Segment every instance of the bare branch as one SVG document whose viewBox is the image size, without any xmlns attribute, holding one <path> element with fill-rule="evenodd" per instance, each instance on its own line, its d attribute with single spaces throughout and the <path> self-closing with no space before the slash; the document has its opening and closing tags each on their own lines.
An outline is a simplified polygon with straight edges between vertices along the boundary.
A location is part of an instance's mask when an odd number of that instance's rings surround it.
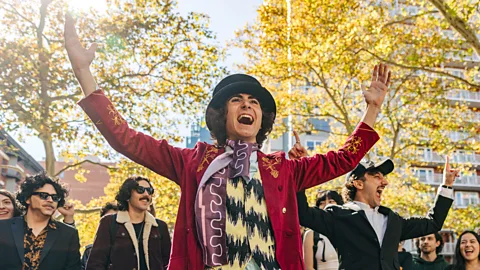
<svg viewBox="0 0 480 270">
<path fill-rule="evenodd" d="M 81 165 L 85 163 L 88 163 L 95 164 L 102 167 L 106 168 L 109 170 L 114 170 L 118 169 L 101 163 L 99 162 L 95 162 L 87 159 L 77 163 L 71 164 L 67 166 L 66 166 L 55 174 L 54 177 L 56 177 L 62 173 L 63 172 L 71 168 L 80 166 Z"/>
<path fill-rule="evenodd" d="M 395 24 L 402 24 L 409 20 L 426 15 L 430 14 L 434 14 L 440 12 L 438 11 L 429 11 L 427 12 L 421 13 L 414 15 L 402 18 L 403 19 L 389 22 L 382 27 L 387 27 L 392 25 Z"/>
</svg>

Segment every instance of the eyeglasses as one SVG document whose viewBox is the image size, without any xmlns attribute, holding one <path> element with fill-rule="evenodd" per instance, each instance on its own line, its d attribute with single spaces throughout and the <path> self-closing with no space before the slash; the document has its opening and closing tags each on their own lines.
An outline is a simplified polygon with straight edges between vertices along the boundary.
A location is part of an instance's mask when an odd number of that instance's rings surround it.
<svg viewBox="0 0 480 270">
<path fill-rule="evenodd" d="M 32 195 L 38 195 L 42 200 L 46 200 L 50 197 L 54 202 L 58 202 L 62 199 L 61 196 L 60 196 L 56 194 L 51 194 L 44 192 L 33 192 Z"/>
<path fill-rule="evenodd" d="M 148 194 L 151 195 L 154 193 L 154 189 L 152 187 L 148 187 L 138 186 L 136 187 L 135 188 L 136 192 L 140 194 L 143 194 L 146 190 Z"/>
</svg>

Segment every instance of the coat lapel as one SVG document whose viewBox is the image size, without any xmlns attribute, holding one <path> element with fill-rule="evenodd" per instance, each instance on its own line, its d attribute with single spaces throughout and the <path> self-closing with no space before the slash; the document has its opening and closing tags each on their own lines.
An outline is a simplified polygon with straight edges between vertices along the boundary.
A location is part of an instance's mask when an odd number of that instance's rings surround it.
<svg viewBox="0 0 480 270">
<path fill-rule="evenodd" d="M 343 208 L 346 208 L 351 210 L 355 212 L 351 215 L 355 215 L 360 216 L 364 223 L 364 225 L 370 230 L 365 230 L 364 233 L 368 233 L 371 234 L 371 237 L 367 237 L 369 238 L 373 237 L 377 238 L 374 228 L 373 228 L 368 219 L 366 216 L 365 211 L 364 211 L 356 204 L 352 202 L 348 202 L 343 205 Z M 377 243 L 380 245 L 378 242 Z"/>
<path fill-rule="evenodd" d="M 24 222 L 23 217 L 21 218 L 15 218 L 11 225 L 16 247 L 17 249 L 18 254 L 23 266 L 24 260 Z"/>
<path fill-rule="evenodd" d="M 212 145 L 207 145 L 204 154 L 200 163 L 198 166 L 196 171 L 197 175 L 196 179 L 197 181 L 197 186 L 200 185 L 202 178 L 210 164 L 216 157 L 225 152 L 225 150 L 222 146 L 222 148 L 217 148 L 216 146 Z"/>
<path fill-rule="evenodd" d="M 58 229 L 58 225 L 56 229 L 54 229 L 48 228 L 47 236 L 45 242 L 43 250 L 41 251 L 40 264 L 47 255 L 57 239 L 59 235 Z"/>
<path fill-rule="evenodd" d="M 395 223 L 392 223 L 395 218 L 394 212 L 388 208 L 386 207 L 380 206 L 379 211 L 382 214 L 387 216 L 388 217 L 386 230 L 385 233 L 383 240 L 383 243 L 387 243 L 393 239 L 393 234 L 395 231 Z"/>
</svg>

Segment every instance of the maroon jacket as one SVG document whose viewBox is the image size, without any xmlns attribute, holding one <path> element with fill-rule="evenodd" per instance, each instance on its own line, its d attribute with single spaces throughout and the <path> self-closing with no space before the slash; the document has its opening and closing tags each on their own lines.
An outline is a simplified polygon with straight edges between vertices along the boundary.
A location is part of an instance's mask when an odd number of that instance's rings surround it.
<svg viewBox="0 0 480 270">
<path fill-rule="evenodd" d="M 169 268 L 173 270 L 204 269 L 202 258 L 202 251 L 198 242 L 195 223 L 194 206 L 197 188 L 202 177 L 209 164 L 225 150 L 199 141 L 193 149 L 178 148 L 170 145 L 166 140 L 158 140 L 130 128 L 101 90 L 98 90 L 79 102 L 81 106 L 95 124 L 98 129 L 114 149 L 134 161 L 177 183 L 181 189 L 181 195 L 174 232 L 173 244 Z M 365 123 L 361 123 L 338 151 L 331 151 L 323 155 L 319 154 L 298 160 L 287 160 L 284 152 L 269 154 L 258 152 L 258 165 L 264 189 L 267 209 L 271 222 L 276 244 L 276 258 L 282 270 L 295 270 L 304 269 L 296 197 L 296 192 L 315 186 L 340 176 L 354 169 L 367 152 L 379 138 L 378 134 Z"/>
<path fill-rule="evenodd" d="M 171 249 L 171 242 L 167 224 L 147 213 L 144 226 L 142 237 L 144 254 L 139 254 L 138 250 L 139 248 L 134 228 L 127 211 L 119 211 L 117 215 L 109 215 L 103 217 L 97 230 L 93 246 L 87 263 L 86 270 L 125 269 L 139 269 L 139 256 L 144 256 L 148 269 L 153 270 L 162 270 L 166 268 L 169 263 L 169 256 Z M 113 222 L 117 222 L 117 229 L 114 238 L 114 244 L 110 248 L 111 238 L 110 234 Z"/>
</svg>

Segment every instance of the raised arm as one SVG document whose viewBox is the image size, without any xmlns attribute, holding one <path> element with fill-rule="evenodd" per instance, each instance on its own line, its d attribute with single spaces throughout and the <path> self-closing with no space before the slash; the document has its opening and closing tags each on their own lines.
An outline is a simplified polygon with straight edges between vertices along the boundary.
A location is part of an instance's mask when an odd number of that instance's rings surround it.
<svg viewBox="0 0 480 270">
<path fill-rule="evenodd" d="M 361 122 L 340 149 L 336 151 L 331 151 L 325 154 L 318 154 L 311 157 L 307 157 L 297 160 L 289 161 L 291 168 L 294 173 L 294 177 L 297 183 L 297 191 L 303 190 L 323 183 L 340 176 L 354 169 L 365 155 L 373 146 L 379 138 L 378 134 L 373 129 L 374 125 L 386 95 L 390 81 L 391 74 L 386 65 L 381 64 L 375 66 L 372 75 L 372 81 L 369 89 L 362 89 L 367 107 Z M 298 148 L 298 140 L 297 143 L 294 148 Z"/>
<path fill-rule="evenodd" d="M 328 239 L 333 239 L 332 235 L 333 235 L 334 219 L 331 209 L 325 210 L 315 207 L 310 207 L 306 198 L 305 191 L 301 191 L 297 193 L 298 216 L 299 214 L 300 225 L 307 227 L 321 234 L 325 235 Z"/>
<path fill-rule="evenodd" d="M 170 146 L 166 140 L 157 140 L 149 136 L 131 129 L 123 118 L 118 112 L 110 101 L 101 90 L 96 90 L 97 86 L 90 70 L 90 65 L 94 58 L 96 46 L 94 43 L 87 51 L 81 44 L 75 29 L 73 18 L 67 13 L 65 20 L 65 46 L 75 75 L 81 86 L 86 97 L 79 102 L 80 105 L 90 118 L 111 146 L 118 152 L 124 155 L 135 162 L 146 167 L 167 178 L 174 181 L 179 184 L 180 174 L 184 167 L 185 160 L 190 161 L 194 151 L 190 149 L 182 149 Z"/>
<path fill-rule="evenodd" d="M 456 177 L 458 177 L 460 171 L 457 169 L 451 169 L 449 163 L 449 159 L 447 155 L 443 176 L 443 185 L 439 187 L 435 203 L 433 208 L 429 210 L 426 217 L 420 218 L 416 217 L 403 220 L 401 240 L 404 240 L 419 237 L 440 231 L 447 216 L 453 202 L 453 185 Z"/>
</svg>

